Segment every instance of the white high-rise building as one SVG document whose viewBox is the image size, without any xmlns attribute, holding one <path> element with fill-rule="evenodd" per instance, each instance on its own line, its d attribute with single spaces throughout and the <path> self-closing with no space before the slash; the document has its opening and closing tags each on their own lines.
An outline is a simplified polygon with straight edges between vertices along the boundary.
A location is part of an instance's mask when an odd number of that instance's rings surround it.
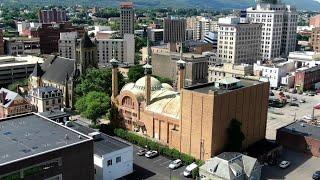
<svg viewBox="0 0 320 180">
<path fill-rule="evenodd" d="M 209 34 L 209 32 L 219 31 L 218 30 L 218 22 L 211 19 L 207 17 L 199 16 L 195 16 L 197 17 L 191 17 L 187 18 L 187 29 L 192 29 L 193 31 L 193 39 L 196 40 L 204 40 L 205 36 Z"/>
<path fill-rule="evenodd" d="M 218 59 L 225 63 L 238 64 L 252 64 L 261 59 L 261 55 L 260 50 L 261 46 L 260 43 L 262 27 L 262 24 L 258 23 L 250 23 L 247 18 L 231 17 L 224 18 L 219 18 L 218 45 Z"/>
<path fill-rule="evenodd" d="M 251 20 L 252 22 L 261 23 L 263 24 L 262 30 L 261 49 L 262 56 L 264 60 L 274 59 L 281 56 L 285 57 L 290 53 L 288 52 L 294 51 L 296 44 L 296 36 L 297 18 L 298 16 L 295 8 L 291 6 L 281 3 L 280 0 L 257 0 L 257 4 L 256 7 L 252 7 L 247 9 L 247 15 Z"/>
<path fill-rule="evenodd" d="M 134 34 L 124 34 L 124 35 L 123 39 L 112 39 L 106 38 L 98 39 L 97 37 L 98 57 L 99 61 L 99 65 L 105 66 L 109 66 L 109 62 L 112 58 L 116 58 L 120 63 L 130 64 L 134 64 L 135 46 Z"/>
</svg>

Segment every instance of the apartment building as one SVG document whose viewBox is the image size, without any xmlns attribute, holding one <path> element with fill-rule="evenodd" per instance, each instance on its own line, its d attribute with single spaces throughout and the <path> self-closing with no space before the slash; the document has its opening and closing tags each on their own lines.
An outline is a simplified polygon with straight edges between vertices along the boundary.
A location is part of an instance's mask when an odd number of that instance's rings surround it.
<svg viewBox="0 0 320 180">
<path fill-rule="evenodd" d="M 76 49 L 78 34 L 77 32 L 63 32 L 65 33 L 60 33 L 60 37 L 58 45 L 59 51 L 60 56 L 63 57 L 71 59 L 75 59 L 76 57 Z"/>
<path fill-rule="evenodd" d="M 197 16 L 193 17 L 188 17 L 186 21 L 187 21 L 187 29 L 192 29 L 193 31 L 193 39 L 196 40 L 204 40 L 206 35 L 210 34 L 208 33 L 210 32 L 214 32 L 218 31 L 218 22 L 211 19 L 207 17 L 200 16 Z"/>
<path fill-rule="evenodd" d="M 40 53 L 40 42 L 39 38 L 18 37 L 13 37 L 11 38 L 6 38 L 4 39 L 5 45 L 5 54 L 8 55 L 14 56 L 21 55 L 39 55 Z"/>
<path fill-rule="evenodd" d="M 45 24 L 49 24 L 54 22 L 57 23 L 62 23 L 67 21 L 67 14 L 65 10 L 59 9 L 52 9 L 48 10 L 40 10 L 38 15 L 39 17 L 39 22 Z"/>
<path fill-rule="evenodd" d="M 97 38 L 97 43 L 98 59 L 99 65 L 106 66 L 106 65 L 110 65 L 109 61 L 113 58 L 117 59 L 120 63 L 130 64 L 134 64 L 135 46 L 135 42 L 134 35 L 132 34 L 124 34 L 123 39 L 119 39 L 101 38 Z"/>
<path fill-rule="evenodd" d="M 164 42 L 167 43 L 174 43 L 181 42 L 185 41 L 186 37 L 186 19 L 175 17 L 171 17 L 169 18 L 165 18 L 164 21 Z"/>
<path fill-rule="evenodd" d="M 261 48 L 261 38 L 262 24 L 258 23 L 250 23 L 249 19 L 236 17 L 228 17 L 224 18 L 219 18 L 218 43 L 218 57 L 224 62 L 235 64 L 252 64 L 261 59 L 260 46 Z"/>
<path fill-rule="evenodd" d="M 268 60 L 276 58 L 282 56 L 287 56 L 290 52 L 295 50 L 296 42 L 296 36 L 297 20 L 298 16 L 295 8 L 291 6 L 283 4 L 279 0 L 271 1 L 262 1 L 262 0 L 257 3 L 256 7 L 252 7 L 247 9 L 247 17 L 251 19 L 252 22 L 257 23 L 262 23 L 263 25 L 262 29 L 261 44 L 261 52 L 263 60 Z"/>
<path fill-rule="evenodd" d="M 122 2 L 120 5 L 120 36 L 123 37 L 125 33 L 126 34 L 134 34 L 134 25 L 135 17 L 134 6 L 132 2 Z"/>
<path fill-rule="evenodd" d="M 32 89 L 30 94 L 31 98 L 31 104 L 35 107 L 36 111 L 40 113 L 50 111 L 61 110 L 62 107 L 63 109 L 63 95 L 62 90 L 58 89 L 54 87 L 47 86 L 45 87 L 40 87 Z"/>
</svg>

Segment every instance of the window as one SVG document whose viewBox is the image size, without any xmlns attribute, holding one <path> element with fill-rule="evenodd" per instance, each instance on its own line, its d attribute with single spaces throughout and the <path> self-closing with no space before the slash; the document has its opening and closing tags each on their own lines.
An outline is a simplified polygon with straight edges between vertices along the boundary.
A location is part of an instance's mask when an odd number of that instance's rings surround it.
<svg viewBox="0 0 320 180">
<path fill-rule="evenodd" d="M 112 159 L 111 159 L 107 161 L 107 166 L 112 166 Z"/>
<path fill-rule="evenodd" d="M 120 163 L 121 161 L 121 156 L 117 157 L 116 158 L 116 163 Z"/>
</svg>

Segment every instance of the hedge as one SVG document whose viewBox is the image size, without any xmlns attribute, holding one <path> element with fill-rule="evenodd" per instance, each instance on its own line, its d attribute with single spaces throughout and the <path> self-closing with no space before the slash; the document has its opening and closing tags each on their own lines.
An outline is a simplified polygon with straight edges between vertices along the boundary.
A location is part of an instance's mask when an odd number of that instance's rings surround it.
<svg viewBox="0 0 320 180">
<path fill-rule="evenodd" d="M 123 129 L 114 129 L 114 134 L 117 136 L 130 142 L 141 147 L 145 147 L 146 145 L 149 149 L 153 150 L 157 150 L 160 154 L 168 157 L 172 159 L 181 159 L 184 165 L 188 165 L 194 162 L 195 162 L 199 165 L 204 162 L 200 160 L 197 160 L 191 156 L 180 152 L 177 150 L 173 148 L 169 148 L 169 147 L 158 143 L 158 142 L 143 137 L 131 132 L 127 131 Z"/>
</svg>

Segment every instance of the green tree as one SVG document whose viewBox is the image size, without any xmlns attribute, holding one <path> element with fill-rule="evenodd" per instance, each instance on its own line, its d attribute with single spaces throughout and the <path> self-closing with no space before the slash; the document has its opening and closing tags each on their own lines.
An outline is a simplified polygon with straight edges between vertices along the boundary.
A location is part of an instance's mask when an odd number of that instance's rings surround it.
<svg viewBox="0 0 320 180">
<path fill-rule="evenodd" d="M 133 66 L 129 68 L 128 77 L 128 81 L 131 82 L 135 82 L 139 79 L 144 76 L 144 70 L 142 66 L 140 65 L 137 65 Z"/>
<path fill-rule="evenodd" d="M 147 46 L 147 38 L 137 37 L 135 39 L 135 51 L 138 52 L 142 49 L 142 48 Z M 149 45 L 152 46 L 152 43 L 149 39 Z"/>
<path fill-rule="evenodd" d="M 75 90 L 78 97 L 81 97 L 86 95 L 87 94 L 92 91 L 103 92 L 110 96 L 112 95 L 112 73 L 111 69 L 99 69 L 91 68 L 93 69 L 88 69 L 85 74 L 81 76 L 79 82 L 78 82 Z M 121 73 L 118 74 L 119 86 L 119 90 L 123 87 L 125 83 L 124 78 Z"/>
<path fill-rule="evenodd" d="M 16 81 L 8 86 L 8 89 L 11 91 L 17 92 L 17 87 L 20 86 L 24 86 L 28 85 L 28 79 L 26 79 L 28 78 Z"/>
<path fill-rule="evenodd" d="M 156 76 L 156 80 L 157 79 L 162 83 L 166 83 L 171 85 L 172 86 L 173 85 L 173 81 L 169 78 L 165 77 Z"/>
<path fill-rule="evenodd" d="M 242 150 L 242 143 L 245 139 L 245 137 L 241 129 L 242 123 L 236 120 L 237 119 L 232 119 L 227 130 L 227 142 L 226 149 L 227 151 L 238 152 Z"/>
<path fill-rule="evenodd" d="M 81 115 L 82 116 L 92 120 L 93 124 L 96 124 L 97 119 L 102 116 L 106 114 L 110 108 L 111 104 L 110 102 L 110 98 L 106 93 L 93 91 L 91 92 L 90 92 L 86 95 L 78 100 L 75 105 L 77 112 L 79 112 Z"/>
</svg>

